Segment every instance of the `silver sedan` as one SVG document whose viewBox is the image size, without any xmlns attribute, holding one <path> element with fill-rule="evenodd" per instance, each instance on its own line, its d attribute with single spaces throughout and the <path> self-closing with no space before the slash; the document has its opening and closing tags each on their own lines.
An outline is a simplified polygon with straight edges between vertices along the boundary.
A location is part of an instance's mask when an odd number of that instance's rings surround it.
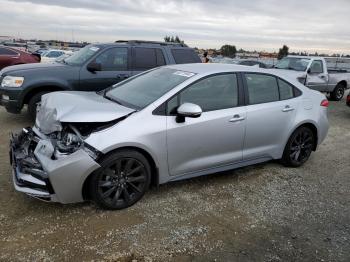
<svg viewBox="0 0 350 262">
<path fill-rule="evenodd" d="M 328 102 L 323 94 L 309 89 L 295 80 L 286 78 L 281 72 L 237 65 L 213 64 L 187 64 L 157 68 L 135 76 L 99 93 L 87 92 L 57 92 L 43 96 L 34 127 L 12 136 L 11 143 L 11 162 L 13 166 L 13 179 L 16 190 L 41 199 L 64 203 L 72 203 L 91 199 L 104 209 L 120 209 L 128 207 L 140 200 L 150 185 L 156 185 L 237 168 L 279 158 L 285 166 L 298 167 L 303 165 L 326 137 L 328 130 L 327 108 Z"/>
</svg>

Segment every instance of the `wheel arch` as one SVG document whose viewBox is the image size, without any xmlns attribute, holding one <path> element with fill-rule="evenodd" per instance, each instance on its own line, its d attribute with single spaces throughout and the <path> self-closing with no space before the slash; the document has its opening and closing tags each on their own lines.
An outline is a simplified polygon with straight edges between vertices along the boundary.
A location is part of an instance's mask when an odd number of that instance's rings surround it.
<svg viewBox="0 0 350 262">
<path fill-rule="evenodd" d="M 343 85 L 346 89 L 348 86 L 347 81 L 345 80 L 340 80 L 342 81 L 338 82 L 336 86 L 341 85 Z"/>
<path fill-rule="evenodd" d="M 307 122 L 303 122 L 296 126 L 292 131 L 289 136 L 287 141 L 285 145 L 286 146 L 291 135 L 298 129 L 302 127 L 306 127 L 310 129 L 312 131 L 315 138 L 315 143 L 313 149 L 313 151 L 316 151 L 318 143 L 318 131 L 317 126 L 313 123 L 309 121 Z"/>
<path fill-rule="evenodd" d="M 42 92 L 50 92 L 61 91 L 65 91 L 66 89 L 57 85 L 45 85 L 41 86 L 38 86 L 31 89 L 27 92 L 24 95 L 22 102 L 22 104 L 28 104 L 31 98 L 35 95 Z"/>
<path fill-rule="evenodd" d="M 149 163 L 151 167 L 151 186 L 158 187 L 159 185 L 159 172 L 158 167 L 154 159 L 151 154 L 144 149 L 139 147 L 133 146 L 126 146 L 118 148 L 117 148 L 110 151 L 106 153 L 101 155 L 97 161 L 98 162 L 100 162 L 100 159 L 105 157 L 118 151 L 127 150 L 132 150 L 136 151 L 140 153 L 146 158 Z M 82 195 L 84 200 L 90 198 L 88 190 L 89 184 L 89 182 L 92 176 L 93 172 L 85 179 L 85 180 L 83 184 L 82 191 Z"/>
</svg>

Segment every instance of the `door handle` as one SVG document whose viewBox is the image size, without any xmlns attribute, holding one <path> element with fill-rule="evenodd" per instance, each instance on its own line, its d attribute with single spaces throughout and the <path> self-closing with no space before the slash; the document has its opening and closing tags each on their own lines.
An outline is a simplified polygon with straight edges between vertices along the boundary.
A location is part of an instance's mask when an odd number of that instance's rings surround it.
<svg viewBox="0 0 350 262">
<path fill-rule="evenodd" d="M 326 79 L 326 75 L 320 75 L 319 77 L 322 79 Z"/>
<path fill-rule="evenodd" d="M 288 105 L 287 104 L 283 110 L 282 108 L 282 112 L 287 112 L 292 111 L 295 109 L 293 108 Z"/>
<path fill-rule="evenodd" d="M 238 115 L 234 115 L 233 118 L 230 119 L 229 122 L 239 122 L 245 120 L 245 117 L 241 117 L 241 116 L 237 114 Z"/>
<path fill-rule="evenodd" d="M 118 74 L 116 77 L 120 79 L 125 79 L 129 77 L 129 75 L 125 74 Z"/>
</svg>

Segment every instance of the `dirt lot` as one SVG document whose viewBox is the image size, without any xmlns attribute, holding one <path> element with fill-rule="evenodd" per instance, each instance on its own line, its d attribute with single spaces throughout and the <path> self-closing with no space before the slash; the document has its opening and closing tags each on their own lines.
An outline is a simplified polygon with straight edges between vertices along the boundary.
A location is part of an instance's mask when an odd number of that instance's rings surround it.
<svg viewBox="0 0 350 262">
<path fill-rule="evenodd" d="M 350 261 L 350 109 L 342 102 L 331 102 L 329 115 L 331 126 L 327 139 L 312 156 L 308 163 L 301 168 L 295 169 L 288 169 L 275 162 L 258 165 L 233 171 L 166 185 L 148 192 L 142 201 L 127 210 L 114 212 L 98 210 L 92 203 L 65 205 L 41 202 L 14 191 L 11 180 L 11 173 L 8 158 L 8 132 L 31 124 L 24 115 L 10 115 L 0 108 L 0 261 L 59 261 L 63 259 L 69 261 L 102 261 L 268 261 Z"/>
</svg>

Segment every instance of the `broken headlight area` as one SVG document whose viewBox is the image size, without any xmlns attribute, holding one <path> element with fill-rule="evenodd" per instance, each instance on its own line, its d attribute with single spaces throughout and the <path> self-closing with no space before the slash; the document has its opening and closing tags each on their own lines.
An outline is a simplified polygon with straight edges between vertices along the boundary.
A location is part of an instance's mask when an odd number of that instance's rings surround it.
<svg viewBox="0 0 350 262">
<path fill-rule="evenodd" d="M 39 139 L 34 133 L 31 129 L 23 129 L 22 133 L 16 134 L 12 134 L 10 142 L 10 162 L 13 167 L 13 171 L 14 175 L 13 177 L 16 189 L 38 198 L 49 200 L 54 191 L 49 180 L 48 175 L 42 167 L 41 163 L 37 159 L 34 152 L 39 141 Z"/>
</svg>

